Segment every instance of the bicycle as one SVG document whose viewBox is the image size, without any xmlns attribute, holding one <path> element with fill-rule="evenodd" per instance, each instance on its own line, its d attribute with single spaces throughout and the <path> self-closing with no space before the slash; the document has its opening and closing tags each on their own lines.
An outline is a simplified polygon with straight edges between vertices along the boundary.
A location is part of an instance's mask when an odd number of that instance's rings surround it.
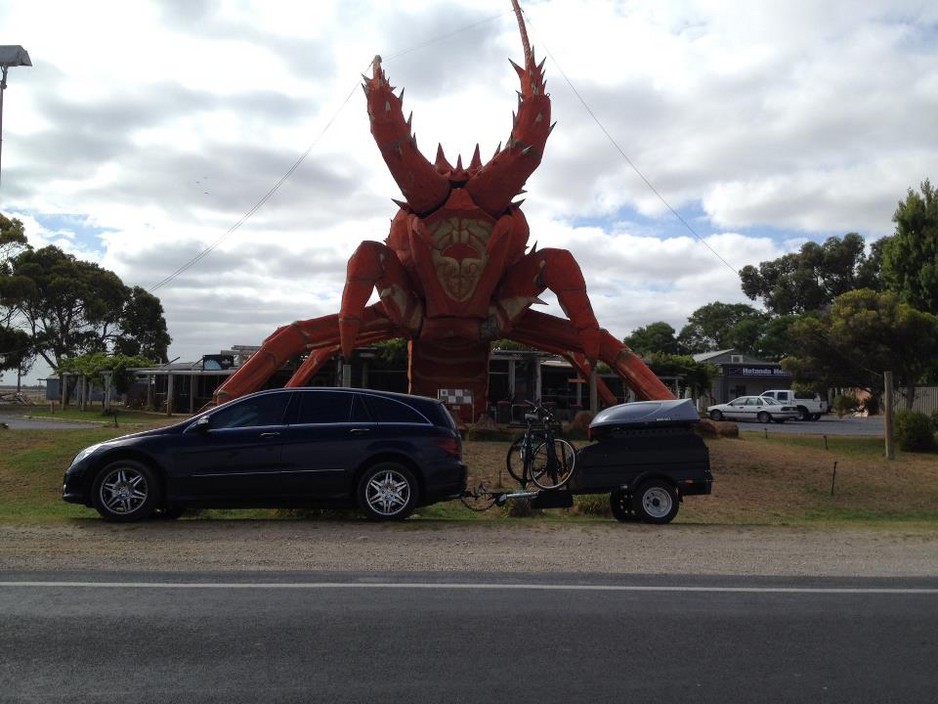
<svg viewBox="0 0 938 704">
<path fill-rule="evenodd" d="M 560 426 L 550 411 L 541 404 L 528 401 L 533 410 L 524 414 L 527 428 L 524 434 L 512 443 L 506 456 L 506 463 L 509 474 L 525 489 L 530 481 L 540 488 L 548 490 L 561 488 L 568 482 L 574 472 L 576 460 L 576 451 L 569 442 L 554 435 Z"/>
</svg>

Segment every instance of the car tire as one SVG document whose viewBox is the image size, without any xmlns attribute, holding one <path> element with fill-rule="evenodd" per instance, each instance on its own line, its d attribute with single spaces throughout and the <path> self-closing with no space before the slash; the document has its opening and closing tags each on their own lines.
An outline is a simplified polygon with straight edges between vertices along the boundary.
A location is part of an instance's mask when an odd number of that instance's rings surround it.
<svg viewBox="0 0 938 704">
<path fill-rule="evenodd" d="M 761 423 L 766 424 L 771 421 L 771 417 L 768 412 L 762 411 L 757 414 L 757 421 Z"/>
<path fill-rule="evenodd" d="M 629 494 L 625 490 L 619 489 L 610 493 L 610 506 L 613 517 L 618 521 L 623 522 L 636 522 L 638 518 L 633 510 Z"/>
<path fill-rule="evenodd" d="M 710 419 L 714 421 L 723 421 L 723 413 L 718 410 L 712 410 L 709 414 Z"/>
<path fill-rule="evenodd" d="M 357 493 L 359 507 L 371 521 L 391 521 L 402 520 L 411 514 L 417 503 L 419 488 L 415 477 L 409 469 L 397 462 L 382 462 L 371 467 L 364 472 L 359 481 Z"/>
<path fill-rule="evenodd" d="M 651 480 L 642 484 L 634 495 L 632 508 L 638 519 L 643 522 L 655 524 L 665 524 L 671 522 L 678 513 L 679 505 L 678 495 L 673 486 L 662 480 Z"/>
<path fill-rule="evenodd" d="M 797 408 L 798 412 L 798 419 L 801 421 L 806 421 L 811 420 L 811 413 L 805 407 L 801 406 Z"/>
<path fill-rule="evenodd" d="M 129 522 L 142 520 L 151 517 L 158 506 L 161 490 L 158 479 L 153 471 L 143 463 L 135 460 L 121 459 L 106 465 L 96 476 L 92 485 L 92 504 L 104 520 L 114 522 Z"/>
<path fill-rule="evenodd" d="M 810 419 L 812 421 L 819 421 L 821 417 L 821 413 L 815 413 L 811 414 Z"/>
<path fill-rule="evenodd" d="M 775 423 L 779 424 L 783 424 L 786 420 L 785 418 L 774 418 L 772 419 Z"/>
</svg>

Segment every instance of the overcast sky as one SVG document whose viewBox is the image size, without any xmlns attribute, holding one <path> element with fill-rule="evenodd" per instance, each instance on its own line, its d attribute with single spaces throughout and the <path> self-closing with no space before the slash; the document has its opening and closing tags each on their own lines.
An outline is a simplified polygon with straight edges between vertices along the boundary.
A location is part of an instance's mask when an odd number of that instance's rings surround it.
<svg viewBox="0 0 938 704">
<path fill-rule="evenodd" d="M 52 243 L 160 296 L 173 342 L 169 356 L 191 361 L 236 344 L 257 344 L 283 323 L 338 312 L 347 259 L 362 239 L 384 240 L 399 194 L 369 133 L 360 78 L 378 53 L 393 85 L 403 88 L 420 149 L 432 159 L 440 142 L 451 160 L 470 157 L 477 142 L 485 160 L 508 135 L 519 82 L 507 59 L 524 60 L 509 0 L 286 1 L 140 0 L 7 0 L 0 5 L 0 44 L 22 44 L 34 66 L 10 69 L 4 99 L 0 212 L 23 221 L 33 247 Z M 527 183 L 524 210 L 531 227 L 530 244 L 569 248 L 581 265 L 600 324 L 620 339 L 638 327 L 663 319 L 679 331 L 692 311 L 711 301 L 752 303 L 741 292 L 737 270 L 797 250 L 802 243 L 858 231 L 869 243 L 893 232 L 892 215 L 907 191 L 938 172 L 938 3 L 901 0 L 670 1 L 532 0 L 522 3 L 537 58 L 545 60 L 556 125 L 540 167 Z M 560 313 L 549 296 L 547 312 Z"/>
</svg>

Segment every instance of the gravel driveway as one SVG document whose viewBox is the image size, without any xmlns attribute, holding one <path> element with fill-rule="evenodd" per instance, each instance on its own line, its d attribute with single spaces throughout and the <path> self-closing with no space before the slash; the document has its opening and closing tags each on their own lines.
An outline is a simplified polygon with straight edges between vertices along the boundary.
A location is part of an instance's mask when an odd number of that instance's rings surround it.
<svg viewBox="0 0 938 704">
<path fill-rule="evenodd" d="M 118 526 L 90 518 L 52 526 L 0 525 L 0 570 L 51 570 L 96 569 L 112 571 L 183 570 L 228 571 L 336 571 L 563 572 L 567 573 L 889 577 L 904 576 L 938 576 L 938 533 L 928 529 L 833 529 L 780 527 L 619 524 L 615 522 L 561 523 L 520 520 L 510 523 L 411 521 L 400 524 L 374 524 L 361 521 L 297 521 L 187 520 Z"/>
</svg>

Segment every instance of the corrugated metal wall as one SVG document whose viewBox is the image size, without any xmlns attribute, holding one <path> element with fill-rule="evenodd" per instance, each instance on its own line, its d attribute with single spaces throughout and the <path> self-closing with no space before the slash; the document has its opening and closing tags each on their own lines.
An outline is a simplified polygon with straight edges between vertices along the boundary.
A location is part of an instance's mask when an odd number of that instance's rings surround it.
<svg viewBox="0 0 938 704">
<path fill-rule="evenodd" d="M 914 396 L 912 410 L 922 412 L 930 415 L 938 412 L 938 387 L 916 387 L 914 391 Z M 898 388 L 894 392 L 895 402 L 895 410 L 906 409 L 906 390 Z"/>
</svg>

